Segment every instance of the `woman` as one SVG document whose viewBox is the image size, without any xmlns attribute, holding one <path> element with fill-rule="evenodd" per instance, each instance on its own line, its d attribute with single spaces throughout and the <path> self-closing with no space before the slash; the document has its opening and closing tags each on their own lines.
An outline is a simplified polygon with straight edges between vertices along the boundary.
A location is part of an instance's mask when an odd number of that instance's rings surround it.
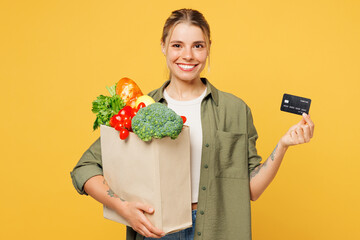
<svg viewBox="0 0 360 240">
<path fill-rule="evenodd" d="M 269 158 L 262 164 L 255 147 L 257 133 L 253 124 L 251 112 L 247 105 L 240 99 L 230 94 L 217 90 L 206 78 L 200 78 L 200 74 L 204 68 L 209 55 L 211 42 L 209 26 L 202 14 L 197 11 L 188 9 L 182 9 L 173 12 L 166 22 L 163 31 L 161 42 L 162 51 L 166 57 L 167 65 L 170 71 L 170 79 L 160 88 L 149 93 L 156 101 L 166 104 L 180 115 L 187 115 L 187 123 L 190 127 L 193 227 L 174 234 L 167 235 L 162 239 L 181 239 L 199 239 L 251 239 L 250 212 L 250 200 L 255 201 L 262 193 L 276 175 L 285 153 L 289 146 L 309 142 L 313 135 L 314 125 L 309 116 L 304 114 L 300 122 L 292 127 L 279 141 Z M 113 193 L 104 180 L 101 165 L 100 143 L 98 139 L 85 153 L 71 174 L 75 188 L 82 194 L 88 194 L 103 204 L 115 210 L 127 220 L 131 226 L 127 228 L 127 240 L 158 238 L 163 237 L 163 232 L 152 225 L 143 213 L 151 214 L 155 211 L 152 207 L 141 203 L 123 201 Z"/>
</svg>

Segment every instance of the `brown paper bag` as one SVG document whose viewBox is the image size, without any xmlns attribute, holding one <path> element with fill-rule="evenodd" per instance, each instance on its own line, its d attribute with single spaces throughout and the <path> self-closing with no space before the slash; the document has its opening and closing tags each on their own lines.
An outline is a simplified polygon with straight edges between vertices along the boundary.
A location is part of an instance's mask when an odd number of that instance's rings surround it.
<svg viewBox="0 0 360 240">
<path fill-rule="evenodd" d="M 148 204 L 155 209 L 154 214 L 146 214 L 151 223 L 156 227 L 164 231 L 166 234 L 184 229 L 192 226 L 191 205 L 190 159 L 190 146 L 189 127 L 184 127 L 177 139 L 173 140 L 168 137 L 161 139 L 154 139 L 149 142 L 145 142 L 132 132 L 126 140 L 119 139 L 119 132 L 112 128 L 102 125 L 101 128 L 101 144 L 102 160 L 104 177 L 110 187 L 118 196 L 127 201 L 136 201 Z M 128 225 L 127 221 L 111 209 L 104 206 L 104 217 L 117 222 Z"/>
</svg>

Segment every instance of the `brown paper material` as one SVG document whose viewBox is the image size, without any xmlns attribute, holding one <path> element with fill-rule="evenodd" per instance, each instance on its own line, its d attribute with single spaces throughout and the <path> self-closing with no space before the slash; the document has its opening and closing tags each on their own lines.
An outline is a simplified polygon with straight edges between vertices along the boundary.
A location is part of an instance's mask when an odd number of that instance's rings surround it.
<svg viewBox="0 0 360 240">
<path fill-rule="evenodd" d="M 119 139 L 119 132 L 112 128 L 102 125 L 101 128 L 101 146 L 104 177 L 110 187 L 118 196 L 127 201 L 136 201 L 148 204 L 155 209 L 154 214 L 146 214 L 151 223 L 156 227 L 164 231 L 166 234 L 184 229 L 192 226 L 191 205 L 190 159 L 190 146 L 189 127 L 184 127 L 177 139 L 173 140 L 168 137 L 161 139 L 154 139 L 149 142 L 145 142 L 132 132 L 126 140 Z M 104 206 L 104 217 L 117 222 L 128 225 L 127 221 L 111 209 Z"/>
</svg>

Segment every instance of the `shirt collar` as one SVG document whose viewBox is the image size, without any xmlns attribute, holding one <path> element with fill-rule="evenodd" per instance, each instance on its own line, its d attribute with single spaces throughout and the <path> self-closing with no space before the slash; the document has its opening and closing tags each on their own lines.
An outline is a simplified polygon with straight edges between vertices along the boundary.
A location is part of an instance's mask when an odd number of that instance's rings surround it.
<svg viewBox="0 0 360 240">
<path fill-rule="evenodd" d="M 218 90 L 205 78 L 201 78 L 201 81 L 206 85 L 207 89 L 206 94 L 204 98 L 211 97 L 216 105 L 217 107 L 218 103 Z M 164 90 L 168 85 L 170 82 L 170 80 L 167 80 L 155 94 L 152 98 L 156 101 L 154 102 L 163 102 L 165 99 L 163 94 Z"/>
</svg>

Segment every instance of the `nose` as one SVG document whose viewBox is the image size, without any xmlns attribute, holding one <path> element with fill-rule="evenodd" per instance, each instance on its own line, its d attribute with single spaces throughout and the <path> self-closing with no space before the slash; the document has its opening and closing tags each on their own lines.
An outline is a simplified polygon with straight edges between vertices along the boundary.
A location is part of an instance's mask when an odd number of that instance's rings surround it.
<svg viewBox="0 0 360 240">
<path fill-rule="evenodd" d="M 193 55 L 192 48 L 186 47 L 188 48 L 184 48 L 182 55 L 182 58 L 187 61 L 189 61 L 193 60 Z"/>
</svg>

